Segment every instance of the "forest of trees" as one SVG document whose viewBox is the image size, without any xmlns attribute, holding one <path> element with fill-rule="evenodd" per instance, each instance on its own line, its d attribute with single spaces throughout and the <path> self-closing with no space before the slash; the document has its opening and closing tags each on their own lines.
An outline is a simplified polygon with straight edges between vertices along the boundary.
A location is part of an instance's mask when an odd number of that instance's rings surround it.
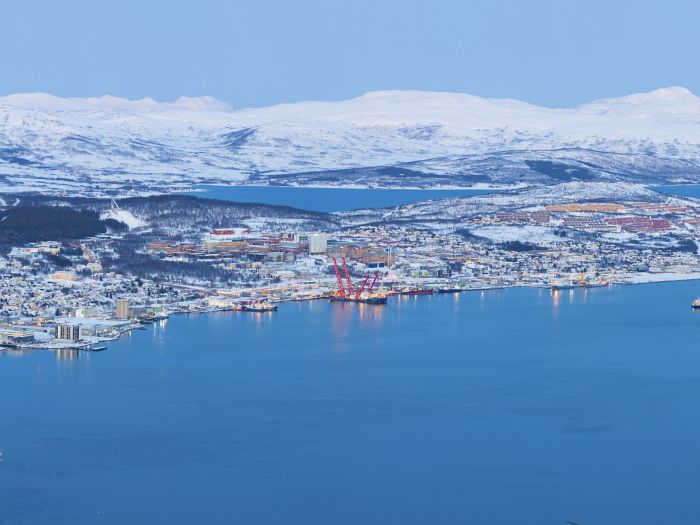
<svg viewBox="0 0 700 525">
<path fill-rule="evenodd" d="M 104 222 L 100 221 L 98 213 L 88 210 L 77 210 L 71 207 L 37 206 L 25 206 L 21 205 L 4 210 L 0 215 L 0 244 L 19 244 L 47 240 L 79 239 L 106 232 L 107 228 Z"/>
</svg>

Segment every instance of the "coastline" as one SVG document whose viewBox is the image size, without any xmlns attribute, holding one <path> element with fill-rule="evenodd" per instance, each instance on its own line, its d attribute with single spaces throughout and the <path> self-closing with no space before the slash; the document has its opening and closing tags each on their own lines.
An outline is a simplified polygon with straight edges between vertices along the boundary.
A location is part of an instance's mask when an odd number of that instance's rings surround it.
<svg viewBox="0 0 700 525">
<path fill-rule="evenodd" d="M 207 193 L 206 189 L 201 188 L 201 186 L 208 186 L 224 188 L 246 187 L 255 188 L 263 188 L 267 187 L 276 188 L 313 189 L 354 190 L 395 190 L 399 191 L 403 190 L 420 191 L 444 191 L 448 190 L 459 191 L 507 191 L 527 188 L 533 185 L 522 183 L 508 185 L 504 185 L 481 183 L 476 183 L 470 186 L 450 185 L 437 185 L 429 187 L 409 186 L 376 186 L 365 184 L 345 184 L 341 185 L 327 184 L 274 184 L 252 183 L 248 182 L 228 184 L 229 183 L 221 183 L 215 184 L 204 183 L 192 185 L 190 190 L 185 193 Z"/>
<path fill-rule="evenodd" d="M 569 290 L 577 290 L 607 288 L 611 286 L 629 286 L 659 284 L 677 282 L 700 281 L 700 273 L 678 274 L 669 272 L 654 274 L 648 273 L 612 282 L 607 286 L 576 285 L 558 290 L 551 285 L 533 284 L 520 284 L 497 286 L 491 285 L 472 287 L 458 287 L 452 288 L 448 291 L 441 292 L 436 288 L 432 288 L 430 293 L 423 294 L 397 293 L 391 294 L 395 297 L 405 296 L 420 297 L 436 295 L 442 295 L 515 289 L 539 289 L 548 290 L 552 293 L 559 293 Z M 184 308 L 173 308 L 167 317 L 150 321 L 135 321 L 115 334 L 109 337 L 95 337 L 89 342 L 74 345 L 68 344 L 62 344 L 55 347 L 29 345 L 10 349 L 16 351 L 68 351 L 91 352 L 110 349 L 106 345 L 111 342 L 116 341 L 136 330 L 146 330 L 146 325 L 167 321 L 170 317 L 186 315 L 197 315 L 224 312 L 232 312 L 255 316 L 270 315 L 276 312 L 270 311 L 265 312 L 240 310 L 229 307 L 209 307 L 188 309 Z M 282 304 L 296 302 L 329 301 L 332 294 L 322 296 L 272 299 L 268 302 L 275 304 Z M 97 345 L 104 348 L 97 350 L 89 348 Z M 386 305 L 374 305 L 373 308 L 384 308 Z"/>
</svg>

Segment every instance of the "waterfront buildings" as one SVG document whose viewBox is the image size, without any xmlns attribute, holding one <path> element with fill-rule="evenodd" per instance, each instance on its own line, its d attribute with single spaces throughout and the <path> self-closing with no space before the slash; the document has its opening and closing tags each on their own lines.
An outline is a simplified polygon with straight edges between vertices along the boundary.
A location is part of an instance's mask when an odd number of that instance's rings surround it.
<svg viewBox="0 0 700 525">
<path fill-rule="evenodd" d="M 381 293 L 398 294 L 410 291 L 466 290 L 512 286 L 553 287 L 574 283 L 584 286 L 700 277 L 700 204 L 585 202 L 581 203 L 505 209 L 494 208 L 452 223 L 435 222 L 441 210 L 418 224 L 379 219 L 356 225 L 340 225 L 332 231 L 314 231 L 287 223 L 263 227 L 252 220 L 248 225 L 228 228 L 171 225 L 145 233 L 113 233 L 82 239 L 66 246 L 56 242 L 13 247 L 5 258 L 0 255 L 0 319 L 10 331 L 27 329 L 30 334 L 5 334 L 6 344 L 27 344 L 26 336 L 36 335 L 35 345 L 55 349 L 90 344 L 117 337 L 121 332 L 148 322 L 164 321 L 171 312 L 244 311 L 247 304 L 333 297 L 338 287 L 332 259 L 348 263 L 344 279 L 359 285 L 376 272 Z"/>
<path fill-rule="evenodd" d="M 32 332 L 25 330 L 18 329 L 10 327 L 2 327 L 0 330 L 0 346 L 9 346 L 14 347 L 26 344 L 31 344 L 34 340 L 34 336 Z"/>
<path fill-rule="evenodd" d="M 65 340 L 75 342 L 80 341 L 81 337 L 80 330 L 80 325 L 62 324 L 56 326 L 55 331 L 55 335 L 56 339 Z"/>
</svg>

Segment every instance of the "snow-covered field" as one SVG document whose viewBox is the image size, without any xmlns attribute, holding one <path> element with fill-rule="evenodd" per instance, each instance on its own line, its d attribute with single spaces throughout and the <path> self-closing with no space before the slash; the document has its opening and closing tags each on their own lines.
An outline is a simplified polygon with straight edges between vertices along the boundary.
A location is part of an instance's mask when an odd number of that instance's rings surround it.
<svg viewBox="0 0 700 525">
<path fill-rule="evenodd" d="M 700 181 L 700 99 L 685 89 L 676 87 L 620 98 L 595 101 L 576 108 L 549 109 L 510 99 L 486 99 L 464 94 L 400 91 L 375 92 L 342 102 L 308 102 L 238 110 L 209 97 L 183 98 L 168 104 L 147 99 L 132 101 L 107 96 L 82 99 L 66 99 L 44 94 L 23 94 L 0 97 L 0 192 L 41 191 L 119 195 L 174 191 L 195 183 L 239 183 L 243 182 L 328 185 L 339 184 L 428 187 L 442 186 L 550 184 L 574 180 L 681 182 Z"/>
<path fill-rule="evenodd" d="M 664 272 L 660 273 L 647 273 L 631 274 L 624 280 L 630 284 L 646 284 L 660 282 L 679 281 L 696 280 L 700 280 L 700 273 L 685 273 Z"/>
</svg>

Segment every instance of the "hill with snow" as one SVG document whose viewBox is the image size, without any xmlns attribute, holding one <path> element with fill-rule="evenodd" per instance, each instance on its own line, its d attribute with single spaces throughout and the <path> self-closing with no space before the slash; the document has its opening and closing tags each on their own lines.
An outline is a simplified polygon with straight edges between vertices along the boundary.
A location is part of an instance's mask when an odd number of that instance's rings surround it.
<svg viewBox="0 0 700 525">
<path fill-rule="evenodd" d="M 375 92 L 342 102 L 307 102 L 238 110 L 210 97 L 182 98 L 170 103 L 145 99 L 132 101 L 108 96 L 81 99 L 56 97 L 45 94 L 22 94 L 0 97 L 0 192 L 27 191 L 113 195 L 170 191 L 197 183 L 345 184 L 428 187 L 445 186 L 551 184 L 572 181 L 637 182 L 641 183 L 700 182 L 700 99 L 684 88 L 674 87 L 641 94 L 602 100 L 567 109 L 545 108 L 510 99 L 489 99 L 463 94 L 404 91 Z"/>
</svg>

